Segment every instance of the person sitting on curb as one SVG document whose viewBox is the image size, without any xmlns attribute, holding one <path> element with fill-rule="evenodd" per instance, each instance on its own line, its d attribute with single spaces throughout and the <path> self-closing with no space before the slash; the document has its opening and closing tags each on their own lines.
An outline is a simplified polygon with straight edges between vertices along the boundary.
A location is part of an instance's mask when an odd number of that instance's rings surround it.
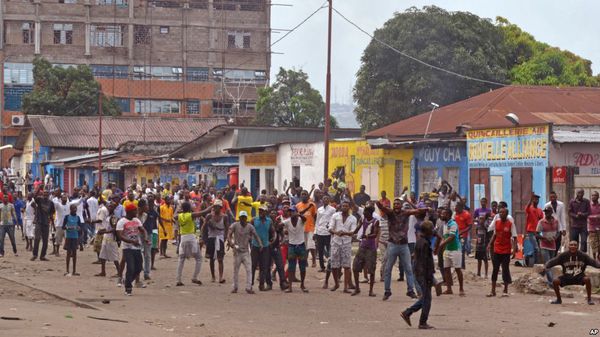
<svg viewBox="0 0 600 337">
<path fill-rule="evenodd" d="M 560 254 L 546 263 L 545 268 L 546 270 L 558 265 L 561 265 L 563 274 L 557 278 L 553 280 L 553 285 L 556 296 L 556 300 L 551 302 L 553 304 L 562 304 L 560 288 L 571 285 L 585 285 L 587 294 L 587 303 L 590 305 L 595 305 L 591 298 L 591 281 L 589 277 L 585 276 L 585 270 L 588 265 L 596 268 L 600 268 L 600 261 L 594 260 L 588 255 L 578 249 L 578 242 L 574 240 L 569 242 L 568 251 L 567 251 Z"/>
</svg>

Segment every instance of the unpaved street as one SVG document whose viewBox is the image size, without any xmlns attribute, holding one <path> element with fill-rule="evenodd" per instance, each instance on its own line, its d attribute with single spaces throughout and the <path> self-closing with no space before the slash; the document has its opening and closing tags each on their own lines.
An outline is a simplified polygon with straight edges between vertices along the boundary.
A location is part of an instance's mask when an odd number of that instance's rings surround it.
<svg viewBox="0 0 600 337">
<path fill-rule="evenodd" d="M 185 267 L 185 287 L 174 287 L 176 259 L 158 260 L 154 274 L 146 289 L 135 289 L 132 297 L 124 296 L 122 287 L 117 289 L 115 279 L 93 277 L 100 267 L 91 263 L 94 259 L 93 252 L 88 247 L 79 257 L 80 277 L 63 277 L 64 258 L 51 257 L 49 262 L 30 262 L 20 243 L 21 255 L 15 258 L 10 253 L 0 260 L 0 316 L 20 318 L 21 320 L 0 320 L 0 336 L 262 336 L 415 336 L 420 335 L 479 336 L 483 335 L 512 336 L 588 336 L 591 328 L 600 328 L 600 303 L 594 306 L 584 305 L 584 294 L 578 292 L 571 298 L 564 298 L 561 306 L 549 305 L 550 296 L 524 295 L 511 288 L 510 298 L 486 298 L 488 282 L 476 278 L 472 272 L 474 265 L 469 265 L 466 280 L 467 297 L 450 296 L 434 297 L 430 321 L 438 330 L 422 331 L 408 327 L 399 317 L 400 311 L 413 302 L 405 294 L 405 283 L 393 281 L 393 295 L 388 302 L 382 302 L 383 284 L 378 282 L 376 287 L 377 298 L 369 298 L 364 291 L 357 297 L 321 289 L 323 275 L 310 267 L 307 284 L 311 293 L 284 294 L 278 290 L 250 295 L 244 293 L 230 294 L 232 273 L 230 252 L 226 258 L 226 284 L 211 283 L 208 262 L 203 263 L 201 278 L 204 286 L 192 286 L 189 280 L 193 266 L 190 260 Z M 524 271 L 514 266 L 513 276 Z M 418 321 L 418 314 L 412 317 L 413 327 Z M 71 300 L 89 307 L 77 307 Z M 99 319 L 115 319 L 127 322 L 109 321 Z M 114 274 L 114 269 L 107 268 L 109 275 Z M 36 291 L 26 285 L 48 292 Z"/>
</svg>

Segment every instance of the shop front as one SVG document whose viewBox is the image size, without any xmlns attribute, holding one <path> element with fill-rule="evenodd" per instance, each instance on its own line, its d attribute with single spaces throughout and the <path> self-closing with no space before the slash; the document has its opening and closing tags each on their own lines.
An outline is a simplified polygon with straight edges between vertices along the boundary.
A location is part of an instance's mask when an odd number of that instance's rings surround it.
<svg viewBox="0 0 600 337">
<path fill-rule="evenodd" d="M 233 176 L 237 176 L 237 171 L 232 169 L 238 169 L 238 156 L 232 156 L 230 157 L 207 158 L 189 163 L 189 167 L 186 175 L 189 186 L 203 182 L 209 186 L 213 186 L 218 189 L 221 189 L 236 182 Z"/>
<path fill-rule="evenodd" d="M 277 154 L 276 149 L 272 148 L 268 148 L 264 152 L 240 153 L 239 158 L 239 184 L 248 188 L 251 193 L 255 198 L 259 195 L 261 190 L 265 189 L 272 192 L 276 185 L 276 181 L 279 181 L 280 171 L 278 167 Z"/>
<path fill-rule="evenodd" d="M 373 148 L 364 140 L 331 140 L 329 150 L 329 165 L 328 170 L 329 174 L 334 180 L 343 181 L 350 190 L 354 193 L 358 192 L 361 185 L 365 185 L 366 191 L 373 199 L 379 199 L 381 191 L 386 191 L 389 198 L 400 195 L 404 186 L 409 186 L 411 181 L 411 162 L 413 158 L 413 150 L 401 148 L 385 149 Z"/>
<path fill-rule="evenodd" d="M 550 164 L 552 168 L 552 178 L 550 188 L 556 192 L 560 200 L 567 201 L 573 198 L 577 189 L 584 189 L 585 197 L 589 199 L 593 191 L 600 191 L 600 148 L 599 144 L 589 143 L 569 143 L 567 144 L 555 144 L 550 153 Z"/>
<path fill-rule="evenodd" d="M 510 212 L 515 219 L 518 231 L 522 234 L 525 224 L 525 208 L 529 201 L 533 192 L 540 195 L 542 201 L 547 200 L 547 174 L 549 151 L 549 127 L 545 125 L 537 126 L 519 127 L 496 129 L 474 130 L 467 131 L 467 147 L 470 184 L 470 201 L 472 205 L 478 205 L 478 200 L 485 195 L 490 201 L 505 201 L 509 206 Z"/>
<path fill-rule="evenodd" d="M 464 142 L 457 142 L 453 143 L 430 144 L 415 146 L 415 158 L 412 166 L 413 172 L 413 177 L 416 177 L 416 182 L 412 184 L 411 190 L 419 194 L 432 191 L 438 188 L 442 180 L 447 181 L 453 189 L 459 193 L 463 197 L 468 195 L 468 167 L 466 150 L 466 146 Z"/>
<path fill-rule="evenodd" d="M 138 184 L 144 185 L 150 182 L 157 182 L 160 178 L 160 165 L 140 165 L 136 167 L 136 175 L 138 180 Z"/>
</svg>

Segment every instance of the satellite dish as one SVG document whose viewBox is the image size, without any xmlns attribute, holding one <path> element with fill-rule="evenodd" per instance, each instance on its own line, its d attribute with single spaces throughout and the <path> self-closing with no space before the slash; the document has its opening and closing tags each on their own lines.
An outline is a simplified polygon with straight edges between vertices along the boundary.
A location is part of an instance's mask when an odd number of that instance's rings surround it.
<svg viewBox="0 0 600 337">
<path fill-rule="evenodd" d="M 507 113 L 509 114 L 505 115 L 505 118 L 509 121 L 514 125 L 519 125 L 519 120 L 518 116 L 514 113 Z"/>
</svg>

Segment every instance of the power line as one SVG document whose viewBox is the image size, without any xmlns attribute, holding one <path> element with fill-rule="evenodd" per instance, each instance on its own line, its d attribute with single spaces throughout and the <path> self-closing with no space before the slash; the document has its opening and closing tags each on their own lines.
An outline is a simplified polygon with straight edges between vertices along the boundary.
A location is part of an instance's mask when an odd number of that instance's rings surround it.
<svg viewBox="0 0 600 337">
<path fill-rule="evenodd" d="M 374 40 L 387 47 L 397 53 L 403 56 L 428 67 L 439 71 L 465 79 L 480 82 L 504 87 L 509 85 L 497 82 L 481 79 L 462 74 L 446 69 L 436 66 L 421 60 L 406 53 L 401 51 L 387 43 L 377 38 L 365 30 L 349 19 L 341 13 L 336 9 L 332 8 L 339 16 L 352 25 L 360 31 Z"/>
<path fill-rule="evenodd" d="M 328 7 L 325 5 L 327 2 L 326 0 L 322 5 L 313 12 L 293 28 L 290 30 L 280 38 L 271 44 L 271 47 L 279 42 L 285 38 L 293 32 L 300 27 L 316 14 L 323 9 Z"/>
</svg>

